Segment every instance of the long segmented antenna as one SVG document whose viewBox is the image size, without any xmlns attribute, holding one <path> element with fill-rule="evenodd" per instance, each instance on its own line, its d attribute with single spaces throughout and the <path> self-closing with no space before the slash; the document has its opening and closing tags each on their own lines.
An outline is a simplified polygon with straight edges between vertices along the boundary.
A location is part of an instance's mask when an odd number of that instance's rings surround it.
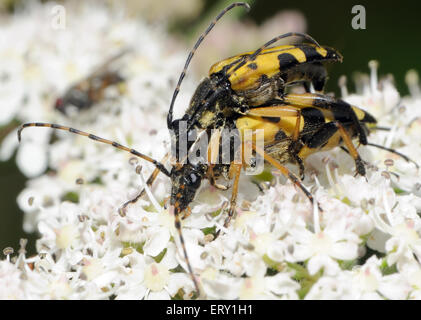
<svg viewBox="0 0 421 320">
<path fill-rule="evenodd" d="M 182 72 L 180 76 L 172 98 L 169 110 L 167 117 L 167 125 L 168 129 L 172 129 L 173 109 L 176 98 L 180 89 L 180 86 L 186 74 L 187 69 L 193 56 L 195 52 L 206 36 L 213 28 L 216 24 L 227 12 L 236 7 L 241 6 L 245 7 L 249 11 L 250 7 L 247 3 L 243 2 L 235 2 L 228 6 L 220 12 L 198 39 L 193 48 L 189 54 Z"/>
<path fill-rule="evenodd" d="M 19 142 L 21 141 L 21 134 L 22 130 L 28 127 L 45 127 L 62 130 L 68 131 L 72 133 L 88 137 L 90 139 L 103 143 L 111 145 L 116 148 L 123 150 L 154 164 L 157 169 L 158 169 L 167 176 L 170 177 L 170 174 L 163 164 L 148 156 L 141 153 L 134 149 L 129 148 L 118 143 L 110 140 L 105 139 L 89 133 L 76 129 L 69 127 L 56 124 L 45 123 L 41 123 L 35 122 L 37 123 L 25 123 L 19 128 L 17 133 Z"/>
<path fill-rule="evenodd" d="M 230 75 L 242 66 L 247 62 L 251 60 L 254 60 L 261 52 L 262 51 L 274 43 L 282 39 L 287 38 L 292 36 L 296 36 L 303 37 L 317 46 L 320 47 L 319 43 L 313 38 L 311 36 L 304 33 L 296 32 L 290 32 L 278 36 L 274 38 L 267 42 L 259 48 L 252 54 L 244 57 L 246 58 L 240 62 L 239 63 L 227 76 L 229 77 Z"/>
</svg>

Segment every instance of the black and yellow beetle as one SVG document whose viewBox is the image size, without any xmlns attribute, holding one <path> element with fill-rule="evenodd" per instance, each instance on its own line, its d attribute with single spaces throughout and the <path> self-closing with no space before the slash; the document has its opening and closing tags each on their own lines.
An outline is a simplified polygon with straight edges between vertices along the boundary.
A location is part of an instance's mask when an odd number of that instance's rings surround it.
<svg viewBox="0 0 421 320">
<path fill-rule="evenodd" d="M 221 61 L 210 67 L 209 76 L 202 80 L 192 97 L 190 104 L 185 114 L 181 119 L 173 120 L 173 106 L 187 67 L 195 49 L 191 52 L 181 75 L 172 100 L 168 114 L 167 121 L 168 128 L 175 131 L 175 137 L 183 134 L 176 125 L 181 121 L 185 121 L 187 125 L 186 130 L 187 132 L 193 128 L 200 129 L 208 129 L 229 126 L 232 117 L 236 114 L 244 114 L 250 107 L 260 105 L 274 99 L 282 99 L 287 87 L 302 83 L 308 88 L 312 85 L 316 91 L 322 92 L 327 78 L 327 71 L 322 63 L 329 62 L 342 61 L 342 57 L 335 49 L 320 46 L 315 40 L 306 34 L 296 33 L 288 33 L 274 38 L 255 51 L 241 54 Z M 295 45 L 284 45 L 273 47 L 268 47 L 279 40 L 291 36 L 300 36 L 314 43 Z M 196 48 L 200 42 L 195 44 Z"/>
<path fill-rule="evenodd" d="M 246 53 L 229 58 L 215 64 L 210 69 L 209 74 L 209 78 L 202 81 L 202 85 L 206 87 L 211 87 L 213 91 L 217 91 L 217 86 L 227 80 L 233 95 L 238 95 L 238 101 L 242 100 L 249 106 L 254 106 L 259 105 L 277 97 L 282 96 L 286 87 L 294 85 L 298 82 L 309 83 L 313 85 L 315 90 L 321 92 L 325 86 L 327 75 L 323 62 L 329 62 L 342 61 L 342 56 L 334 49 L 313 44 L 300 44 L 296 45 L 283 45 L 279 46 Z"/>
<path fill-rule="evenodd" d="M 208 129 L 232 126 L 232 119 L 239 114 L 243 114 L 252 106 L 258 106 L 276 98 L 282 100 L 286 88 L 299 83 L 303 83 L 308 92 L 311 84 L 316 91 L 322 92 L 326 82 L 327 73 L 323 63 L 330 62 L 342 62 L 342 56 L 334 49 L 327 47 L 321 46 L 309 35 L 296 32 L 291 32 L 275 37 L 256 50 L 237 55 L 223 60 L 215 64 L 210 68 L 209 75 L 201 81 L 191 99 L 189 106 L 181 119 L 173 120 L 173 108 L 181 85 L 191 60 L 200 44 L 216 23 L 226 12 L 237 6 L 242 6 L 249 9 L 249 4 L 239 2 L 230 5 L 220 13 L 199 38 L 190 52 L 172 97 L 167 117 L 167 128 L 174 132 L 173 144 L 178 144 L 178 136 L 188 134 L 191 129 Z M 302 37 L 311 43 L 305 44 L 269 47 L 278 41 L 293 36 Z M 182 120 L 188 125 L 181 130 L 178 125 Z"/>
</svg>

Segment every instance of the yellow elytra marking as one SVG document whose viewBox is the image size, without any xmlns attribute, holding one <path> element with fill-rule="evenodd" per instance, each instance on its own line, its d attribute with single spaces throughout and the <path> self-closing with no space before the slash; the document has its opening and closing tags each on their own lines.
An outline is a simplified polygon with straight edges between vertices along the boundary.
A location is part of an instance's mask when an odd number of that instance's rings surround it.
<svg viewBox="0 0 421 320">
<path fill-rule="evenodd" d="M 292 104 L 295 106 L 303 108 L 308 107 L 315 107 L 316 101 L 319 97 L 320 96 L 316 96 L 313 94 L 309 93 L 306 93 L 302 94 L 289 94 L 285 96 L 284 100 L 288 103 Z"/>
<path fill-rule="evenodd" d="M 299 112 L 296 107 L 286 106 L 273 106 L 263 107 L 253 108 L 246 112 L 248 116 L 267 117 L 295 117 L 297 116 Z"/>
<path fill-rule="evenodd" d="M 209 75 L 219 72 L 226 66 L 229 65 L 237 60 L 240 60 L 244 56 L 250 55 L 254 53 L 254 51 L 251 51 L 244 53 L 230 57 L 226 59 L 220 61 L 211 66 L 210 70 L 209 71 Z M 291 45 L 282 45 L 284 46 L 279 46 L 262 50 L 262 52 L 258 55 L 264 55 L 278 52 L 278 53 L 285 50 L 295 48 L 295 46 Z"/>
<path fill-rule="evenodd" d="M 353 106 L 351 106 L 356 115 L 358 119 L 359 120 L 365 119 L 364 118 L 366 114 L 364 111 L 357 107 Z"/>
<path fill-rule="evenodd" d="M 260 129 L 264 130 L 264 144 L 274 142 L 276 134 L 281 130 L 288 136 L 292 136 L 296 126 L 297 118 L 296 116 L 289 116 L 281 117 L 278 122 L 275 123 L 263 118 L 254 116 L 245 116 L 238 119 L 236 123 L 236 126 L 240 132 L 242 137 L 244 137 L 244 130 L 256 130 Z M 301 118 L 300 125 L 300 133 L 304 126 L 304 120 L 305 119 Z"/>
<path fill-rule="evenodd" d="M 238 119 L 236 123 L 236 126 L 240 132 L 244 140 L 244 130 L 251 130 L 264 129 L 264 141 L 270 141 L 279 130 L 279 126 L 278 123 L 273 123 L 264 121 L 261 117 L 255 117 L 245 116 Z"/>
<path fill-rule="evenodd" d="M 225 66 L 229 65 L 237 60 L 240 60 L 242 56 L 247 55 L 252 53 L 253 52 L 248 52 L 250 53 L 247 53 L 231 57 L 218 62 L 211 66 L 211 67 L 209 71 L 209 75 L 211 75 L 215 73 L 220 72 Z"/>
<path fill-rule="evenodd" d="M 248 62 L 233 73 L 229 78 L 232 90 L 246 90 L 255 88 L 260 85 L 259 80 L 262 75 L 265 75 L 270 78 L 280 72 L 279 67 L 280 62 L 278 56 L 282 54 L 289 54 L 295 57 L 298 63 L 297 64 L 303 63 L 307 61 L 307 58 L 303 50 L 293 45 L 283 45 L 263 50 L 254 60 Z M 254 50 L 226 59 L 214 64 L 210 69 L 209 74 L 211 75 L 221 71 L 224 67 L 233 63 L 238 60 L 239 62 L 243 56 L 254 54 Z M 234 64 L 230 69 L 225 72 L 229 73 L 231 69 L 235 68 L 237 64 Z M 249 68 L 250 64 L 255 64 L 257 68 Z"/>
<path fill-rule="evenodd" d="M 290 50 L 286 51 L 286 53 L 292 54 L 297 60 L 299 63 L 303 63 L 306 62 L 307 58 L 304 52 L 304 51 L 299 48 L 297 48 Z"/>
<path fill-rule="evenodd" d="M 229 78 L 231 84 L 231 88 L 235 91 L 241 91 L 258 88 L 261 85 L 259 79 L 264 75 L 270 78 L 274 76 L 280 72 L 279 68 L 280 66 L 279 55 L 286 54 L 292 55 L 298 62 L 297 64 L 306 62 L 307 58 L 303 50 L 288 45 L 289 48 L 280 52 L 277 50 L 273 50 L 257 56 L 255 60 L 249 62 L 234 72 Z M 254 69 L 248 66 L 254 63 L 257 67 Z"/>
</svg>

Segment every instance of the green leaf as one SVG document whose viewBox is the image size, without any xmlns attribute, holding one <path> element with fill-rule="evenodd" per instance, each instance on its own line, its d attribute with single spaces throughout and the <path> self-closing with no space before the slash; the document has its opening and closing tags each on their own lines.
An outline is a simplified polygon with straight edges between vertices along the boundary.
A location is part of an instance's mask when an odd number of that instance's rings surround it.
<svg viewBox="0 0 421 320">
<path fill-rule="evenodd" d="M 342 270 L 351 270 L 356 264 L 357 266 L 357 260 L 355 259 L 353 260 L 340 260 L 338 261 L 339 265 Z"/>
<path fill-rule="evenodd" d="M 163 248 L 165 249 L 161 252 L 155 257 L 154 258 L 155 262 L 160 263 L 165 255 L 167 251 L 167 248 Z"/>
<path fill-rule="evenodd" d="M 309 275 L 308 271 L 304 265 L 297 263 L 287 263 L 290 268 L 296 271 L 296 272 L 293 278 L 297 281 L 298 281 L 301 286 L 301 287 L 297 292 L 298 295 L 300 299 L 304 299 L 305 297 L 312 287 L 318 280 L 323 274 L 323 270 L 321 270 L 317 273 L 314 275 Z"/>
<path fill-rule="evenodd" d="M 343 197 L 341 201 L 346 204 L 349 205 L 351 205 L 351 200 L 347 197 Z"/>
<path fill-rule="evenodd" d="M 101 176 L 97 176 L 99 177 L 96 177 L 92 180 L 88 182 L 91 184 L 95 184 L 104 185 L 103 180 L 102 182 Z"/>
<path fill-rule="evenodd" d="M 266 254 L 263 256 L 263 260 L 268 267 L 269 268 L 268 273 L 272 273 L 273 272 L 277 273 L 285 269 L 285 263 L 283 262 L 277 262 L 271 259 Z"/>
<path fill-rule="evenodd" d="M 205 236 L 206 235 L 211 234 L 215 235 L 216 233 L 216 226 L 212 226 L 214 227 L 210 227 L 201 229 Z"/>
<path fill-rule="evenodd" d="M 407 193 L 406 191 L 401 189 L 397 187 L 394 187 L 393 189 L 396 195 L 397 194 L 403 194 Z"/>
<path fill-rule="evenodd" d="M 134 249 L 138 252 L 142 254 L 144 253 L 143 248 L 146 242 L 137 243 L 129 242 L 122 242 L 124 248 L 126 248 L 130 247 Z"/>
<path fill-rule="evenodd" d="M 264 170 L 263 172 L 257 175 L 253 176 L 253 180 L 256 180 L 257 182 L 268 181 L 272 181 L 274 177 L 271 172 L 270 170 Z"/>
<path fill-rule="evenodd" d="M 387 275 L 393 274 L 398 272 L 396 263 L 391 266 L 388 265 L 386 259 L 383 259 L 382 264 L 381 262 L 380 269 L 381 271 L 384 276 Z"/>
<path fill-rule="evenodd" d="M 181 287 L 173 297 L 171 297 L 171 300 L 184 300 L 183 295 L 184 297 L 184 291 Z"/>
<path fill-rule="evenodd" d="M 69 191 L 61 197 L 61 201 L 68 201 L 74 203 L 79 203 L 79 194 L 75 192 L 71 191 Z"/>
</svg>

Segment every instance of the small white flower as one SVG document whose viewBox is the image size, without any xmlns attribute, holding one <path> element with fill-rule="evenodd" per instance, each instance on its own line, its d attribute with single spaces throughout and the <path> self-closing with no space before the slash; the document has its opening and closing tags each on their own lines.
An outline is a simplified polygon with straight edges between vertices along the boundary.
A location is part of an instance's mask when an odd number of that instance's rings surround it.
<svg viewBox="0 0 421 320">
<path fill-rule="evenodd" d="M 296 291 L 300 288 L 299 284 L 291 279 L 289 274 L 278 273 L 277 275 L 265 277 L 261 276 L 248 277 L 243 279 L 242 284 L 239 295 L 240 299 L 248 300 L 263 299 L 274 299 L 281 298 L 286 299 L 297 299 L 298 297 Z"/>
<path fill-rule="evenodd" d="M 388 255 L 387 261 L 389 265 L 393 265 L 406 256 L 410 256 L 414 253 L 417 257 L 421 257 L 421 240 L 418 232 L 414 228 L 414 221 L 407 221 L 406 223 L 400 224 L 395 226 L 391 231 L 392 237 L 387 241 L 385 246 L 386 250 L 389 254 Z"/>
<path fill-rule="evenodd" d="M 310 290 L 305 297 L 306 300 L 330 300 L 351 299 L 352 286 L 352 282 L 349 276 L 345 272 L 341 272 L 333 277 L 327 276 L 320 277 L 317 282 L 312 286 Z"/>
<path fill-rule="evenodd" d="M 294 251 L 293 255 L 297 261 L 304 261 L 308 260 L 308 269 L 310 274 L 314 276 L 322 267 L 325 275 L 334 275 L 338 273 L 340 269 L 337 260 L 352 260 L 358 257 L 358 245 L 360 241 L 359 237 L 355 234 L 346 229 L 346 221 L 343 217 L 340 223 L 329 225 L 324 229 L 317 232 L 312 232 L 304 228 L 292 230 L 291 235 L 295 238 Z"/>
<path fill-rule="evenodd" d="M 128 256 L 131 262 L 131 266 L 124 269 L 125 276 L 122 277 L 124 284 L 116 290 L 117 299 L 169 299 L 178 292 L 179 288 L 190 288 L 189 292 L 194 288 L 188 285 L 191 279 L 186 275 L 182 276 L 179 274 L 169 271 L 174 268 L 177 264 L 174 258 L 175 250 L 174 246 L 170 246 L 163 259 L 158 263 L 151 258 L 134 252 Z"/>
</svg>

